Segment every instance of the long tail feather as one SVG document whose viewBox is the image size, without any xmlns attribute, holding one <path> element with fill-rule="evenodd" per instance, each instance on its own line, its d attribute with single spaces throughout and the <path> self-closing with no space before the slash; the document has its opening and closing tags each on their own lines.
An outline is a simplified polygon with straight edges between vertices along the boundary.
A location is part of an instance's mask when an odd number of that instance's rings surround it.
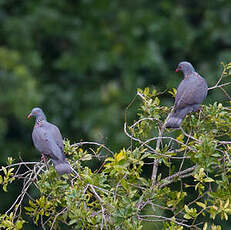
<svg viewBox="0 0 231 230">
<path fill-rule="evenodd" d="M 180 127 L 182 122 L 186 115 L 194 110 L 194 106 L 188 106 L 186 107 L 178 110 L 174 110 L 168 117 L 165 125 L 166 128 L 178 128 Z"/>
<path fill-rule="evenodd" d="M 62 162 L 61 161 L 57 161 L 52 159 L 52 161 L 56 170 L 59 174 L 60 175 L 67 174 L 71 173 L 72 170 L 70 165 L 66 160 Z"/>
</svg>

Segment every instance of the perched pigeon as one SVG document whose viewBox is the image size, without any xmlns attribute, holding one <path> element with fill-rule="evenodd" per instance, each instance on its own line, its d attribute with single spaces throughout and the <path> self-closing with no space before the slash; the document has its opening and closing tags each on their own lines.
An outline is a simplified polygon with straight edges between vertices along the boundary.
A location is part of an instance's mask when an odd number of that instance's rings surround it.
<svg viewBox="0 0 231 230">
<path fill-rule="evenodd" d="M 49 156 L 51 159 L 53 163 L 55 168 L 60 175 L 69 173 L 72 171 L 71 167 L 65 158 L 63 140 L 60 132 L 58 128 L 54 125 L 48 122 L 47 123 L 46 117 L 41 108 L 34 108 L 28 116 L 28 118 L 34 116 L 36 119 L 34 127 L 32 134 L 32 137 L 35 147 L 41 152 L 42 156 Z"/>
<path fill-rule="evenodd" d="M 182 71 L 184 75 L 184 79 L 183 79 L 178 87 L 176 96 L 175 100 L 174 109 L 172 113 L 168 116 L 165 126 L 167 128 L 179 128 L 183 120 L 188 113 L 199 111 L 200 105 L 206 97 L 207 95 L 208 87 L 206 82 L 204 78 L 203 78 L 196 72 L 191 64 L 191 63 L 183 61 L 185 62 L 179 62 L 176 72 L 181 71 Z"/>
</svg>

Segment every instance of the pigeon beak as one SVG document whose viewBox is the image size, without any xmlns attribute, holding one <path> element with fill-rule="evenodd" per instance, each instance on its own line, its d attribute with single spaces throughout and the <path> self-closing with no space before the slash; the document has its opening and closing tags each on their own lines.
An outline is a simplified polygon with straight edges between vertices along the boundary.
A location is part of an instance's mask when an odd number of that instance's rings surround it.
<svg viewBox="0 0 231 230">
<path fill-rule="evenodd" d="M 178 72 L 179 71 L 177 67 L 176 72 Z"/>
<path fill-rule="evenodd" d="M 32 115 L 31 116 L 31 112 L 27 117 L 29 119 L 30 119 Z"/>
</svg>

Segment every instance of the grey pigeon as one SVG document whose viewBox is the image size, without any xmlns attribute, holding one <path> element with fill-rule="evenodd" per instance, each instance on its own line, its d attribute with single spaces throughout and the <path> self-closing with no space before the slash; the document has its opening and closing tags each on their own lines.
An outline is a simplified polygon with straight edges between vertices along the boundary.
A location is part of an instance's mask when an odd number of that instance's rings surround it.
<svg viewBox="0 0 231 230">
<path fill-rule="evenodd" d="M 53 163 L 55 168 L 60 175 L 70 173 L 72 170 L 70 165 L 67 161 L 64 154 L 64 148 L 62 136 L 58 128 L 54 125 L 48 122 L 47 123 L 46 117 L 41 108 L 34 108 L 28 116 L 28 118 L 34 116 L 36 119 L 32 135 L 33 142 L 37 150 L 41 152 L 42 156 L 46 156 L 50 157 Z"/>
<path fill-rule="evenodd" d="M 181 82 L 177 89 L 177 92 L 173 111 L 168 117 L 165 126 L 167 128 L 179 128 L 183 120 L 188 113 L 195 112 L 199 110 L 201 104 L 207 96 L 208 88 L 207 84 L 205 79 L 198 74 L 194 69 L 191 63 L 185 61 L 179 63 L 176 72 L 181 71 L 182 71 L 184 75 L 184 79 Z"/>
</svg>

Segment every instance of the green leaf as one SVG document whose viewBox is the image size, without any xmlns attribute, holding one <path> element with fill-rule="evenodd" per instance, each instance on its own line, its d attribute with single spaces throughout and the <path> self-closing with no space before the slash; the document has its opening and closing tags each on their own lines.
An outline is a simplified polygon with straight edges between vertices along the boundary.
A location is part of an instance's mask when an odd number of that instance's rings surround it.
<svg viewBox="0 0 231 230">
<path fill-rule="evenodd" d="M 205 222 L 203 228 L 203 230 L 207 230 L 208 224 L 209 223 Z"/>
<path fill-rule="evenodd" d="M 92 159 L 92 155 L 91 154 L 87 154 L 85 155 L 80 159 L 83 161 L 87 161 Z"/>
<path fill-rule="evenodd" d="M 196 204 L 204 209 L 206 209 L 206 205 L 204 203 L 200 202 L 196 202 Z"/>
<path fill-rule="evenodd" d="M 204 182 L 214 182 L 214 179 L 213 179 L 209 177 L 207 178 L 206 179 L 205 177 Z"/>
<path fill-rule="evenodd" d="M 3 166 L 2 165 L 2 169 L 5 175 L 7 175 L 7 169 Z"/>
<path fill-rule="evenodd" d="M 192 219 L 192 218 L 189 214 L 185 214 L 184 217 L 186 219 Z"/>
</svg>

